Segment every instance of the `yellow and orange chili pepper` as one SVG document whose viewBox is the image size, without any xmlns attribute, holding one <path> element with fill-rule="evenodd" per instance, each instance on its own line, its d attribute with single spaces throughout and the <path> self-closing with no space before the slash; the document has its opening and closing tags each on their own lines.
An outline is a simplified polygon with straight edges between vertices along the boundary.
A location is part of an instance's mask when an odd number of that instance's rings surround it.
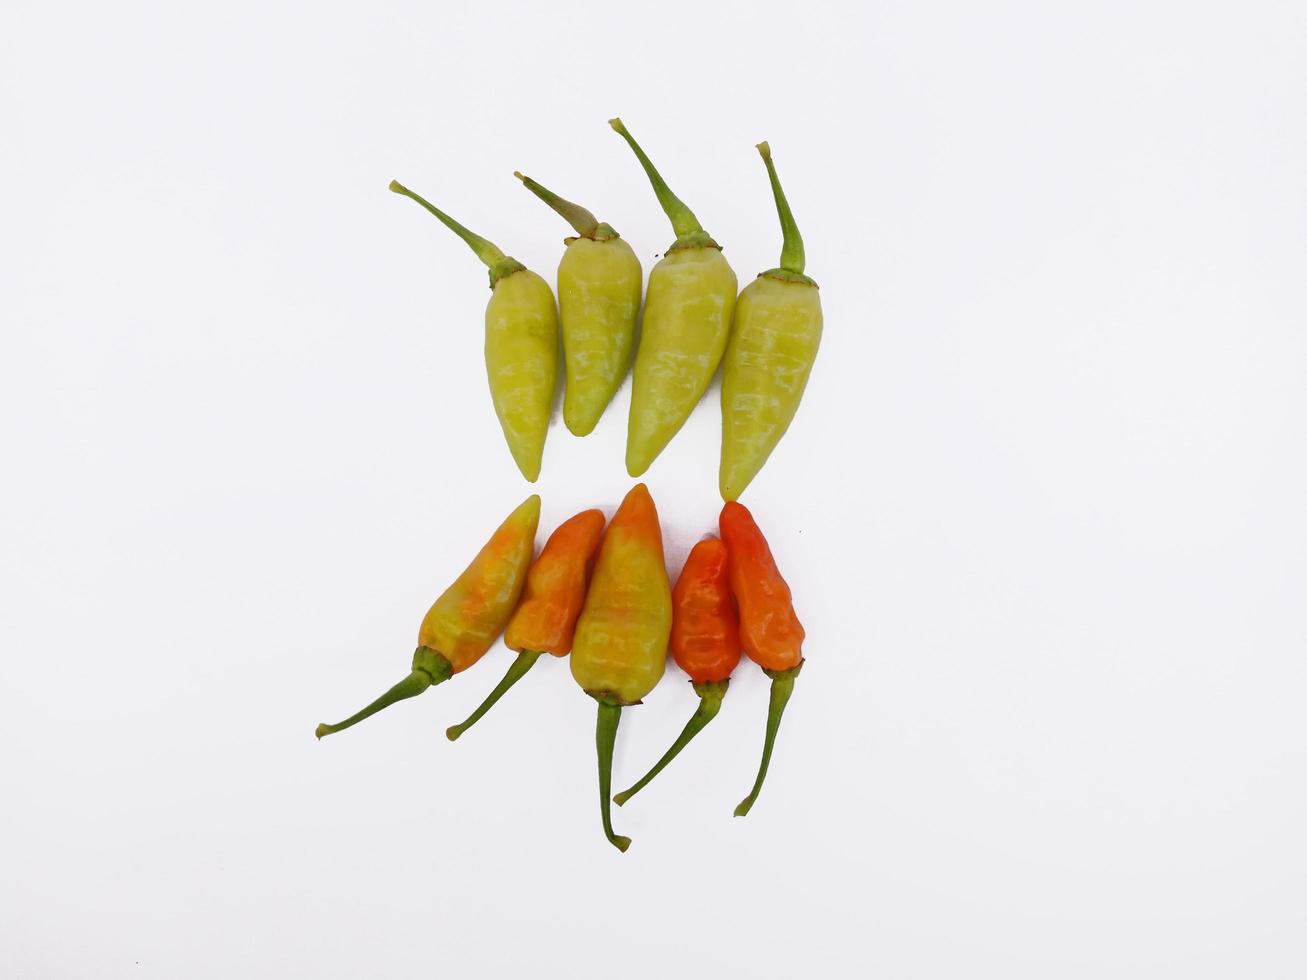
<svg viewBox="0 0 1307 980">
<path fill-rule="evenodd" d="M 599 554 L 586 600 L 576 627 L 570 667 L 574 678 L 583 690 L 598 702 L 596 740 L 602 825 L 607 839 L 622 852 L 628 848 L 631 839 L 613 834 L 610 809 L 612 755 L 622 707 L 636 704 L 657 685 L 663 673 L 671 624 L 671 591 L 666 570 L 658 513 L 647 488 L 641 483 L 630 491 L 611 520 Z"/>
<path fill-rule="evenodd" d="M 452 742 L 475 723 L 516 683 L 529 671 L 544 652 L 561 658 L 571 651 L 575 626 L 585 599 L 589 566 L 602 538 L 605 521 L 602 511 L 590 509 L 573 516 L 554 531 L 528 572 L 521 601 L 509 622 L 504 636 L 505 646 L 519 653 L 502 680 L 463 723 L 447 728 L 446 735 Z"/>
<path fill-rule="evenodd" d="M 345 729 L 400 700 L 413 697 L 475 664 L 499 636 L 519 600 L 532 555 L 540 510 L 540 497 L 532 494 L 510 514 L 459 577 L 441 595 L 426 614 L 419 631 L 419 645 L 414 654 L 410 674 L 375 701 L 341 723 L 317 726 L 315 735 L 319 738 Z"/>
<path fill-rule="evenodd" d="M 741 641 L 744 651 L 772 680 L 763 754 L 755 783 L 750 793 L 735 809 L 735 816 L 746 816 L 760 793 L 768 768 L 781 718 L 803 664 L 802 648 L 805 632 L 793 608 L 791 591 L 778 569 L 767 542 L 748 509 L 737 502 L 727 502 L 719 518 L 721 536 L 729 555 L 729 573 L 732 590 L 739 608 Z"/>
</svg>

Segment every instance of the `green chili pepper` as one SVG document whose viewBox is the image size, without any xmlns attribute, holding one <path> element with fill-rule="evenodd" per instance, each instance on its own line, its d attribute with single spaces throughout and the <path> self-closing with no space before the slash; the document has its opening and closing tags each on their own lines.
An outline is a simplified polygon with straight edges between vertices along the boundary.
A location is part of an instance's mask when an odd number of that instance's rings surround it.
<svg viewBox="0 0 1307 980">
<path fill-rule="evenodd" d="M 738 282 L 718 245 L 704 230 L 693 213 L 671 192 L 647 156 L 617 118 L 609 123 L 626 140 L 642 165 L 666 214 L 670 218 L 677 238 L 651 272 L 646 296 L 642 339 L 635 359 L 626 456 L 627 471 L 634 477 L 642 474 L 681 428 L 710 383 L 726 348 Z"/>
<path fill-rule="evenodd" d="M 390 190 L 415 200 L 459 236 L 488 267 L 492 295 L 485 314 L 485 358 L 492 400 L 512 456 L 525 478 L 533 483 L 538 477 L 552 407 L 557 371 L 558 324 L 554 296 L 545 280 L 398 182 L 391 181 Z"/>
<path fill-rule="evenodd" d="M 784 236 L 780 267 L 763 272 L 741 292 L 735 308 L 734 326 L 724 362 L 721 396 L 723 431 L 718 487 L 724 500 L 735 501 L 754 478 L 785 433 L 799 406 L 821 339 L 823 320 L 817 283 L 804 274 L 804 246 L 772 162 L 767 142 L 757 145 L 767 168 Z"/>
<path fill-rule="evenodd" d="M 563 416 L 567 429 L 577 436 L 589 435 L 620 386 L 630 362 L 642 289 L 642 268 L 633 250 L 608 223 L 600 223 L 591 212 L 558 196 L 530 178 L 514 172 L 526 187 L 569 222 L 578 235 L 564 239 L 566 249 L 558 267 L 558 293 L 566 375 Z"/>
</svg>

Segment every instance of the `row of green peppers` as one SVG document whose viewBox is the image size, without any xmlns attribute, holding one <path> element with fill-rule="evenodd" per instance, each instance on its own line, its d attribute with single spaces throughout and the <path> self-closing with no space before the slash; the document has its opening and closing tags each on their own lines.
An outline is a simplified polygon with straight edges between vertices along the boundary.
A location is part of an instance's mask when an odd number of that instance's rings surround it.
<svg viewBox="0 0 1307 980">
<path fill-rule="evenodd" d="M 823 332 L 818 285 L 804 273 L 804 247 L 765 142 L 757 145 L 767 169 L 784 236 L 780 266 L 762 273 L 736 297 L 737 278 L 716 242 L 672 191 L 618 118 L 609 123 L 627 141 L 641 163 L 677 236 L 650 274 L 639 349 L 635 356 L 626 455 L 627 470 L 633 478 L 643 474 L 684 424 L 723 362 L 722 404 L 723 431 L 719 483 L 723 500 L 736 500 L 766 462 L 796 414 Z M 404 186 L 393 181 L 389 188 L 420 203 L 463 239 L 488 267 L 492 292 L 485 316 L 485 358 L 493 403 L 511 453 L 522 474 L 533 483 L 539 475 L 556 383 L 560 317 L 566 375 L 563 414 L 568 429 L 579 437 L 591 432 L 622 382 L 631 359 L 641 301 L 642 268 L 633 250 L 610 225 L 518 172 L 524 184 L 575 228 L 558 269 L 558 306 L 547 281 Z"/>
<path fill-rule="evenodd" d="M 600 510 L 584 510 L 558 527 L 532 562 L 541 498 L 532 495 L 507 518 L 455 582 L 435 602 L 422 622 L 410 674 L 366 708 L 336 725 L 318 725 L 318 738 L 350 727 L 395 702 L 415 696 L 475 664 L 503 632 L 506 646 L 519 654 L 504 677 L 467 720 L 446 730 L 450 741 L 461 736 L 546 653 L 570 657 L 571 672 L 581 689 L 598 703 L 596 738 L 602 825 L 607 839 L 624 852 L 631 841 L 612 830 L 610 798 L 621 804 L 645 786 L 716 715 L 742 651 L 773 679 L 762 759 L 753 788 L 734 813 L 746 815 L 761 791 L 783 712 L 802 665 L 803 628 L 794 612 L 791 594 L 752 515 L 741 503 L 727 502 L 719 520 L 720 538 L 708 536 L 693 548 L 673 589 L 669 582 L 657 509 L 643 483 L 629 492 L 607 526 Z M 639 704 L 663 676 L 667 650 L 690 678 L 701 704 L 678 739 L 647 775 L 625 792 L 610 797 L 614 742 L 623 706 Z"/>
</svg>

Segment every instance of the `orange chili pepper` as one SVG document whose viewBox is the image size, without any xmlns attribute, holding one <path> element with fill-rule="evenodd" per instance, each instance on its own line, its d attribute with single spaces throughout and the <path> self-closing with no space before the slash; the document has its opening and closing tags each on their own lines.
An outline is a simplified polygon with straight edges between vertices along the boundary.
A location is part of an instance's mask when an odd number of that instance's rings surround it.
<svg viewBox="0 0 1307 980">
<path fill-rule="evenodd" d="M 523 596 L 505 631 L 504 644 L 519 653 L 502 680 L 463 723 L 447 728 L 446 735 L 452 742 L 473 725 L 515 684 L 528 672 L 544 652 L 561 658 L 571 651 L 575 625 L 585 599 L 589 565 L 600 543 L 605 523 L 603 511 L 591 508 L 574 516 L 555 529 L 527 574 Z"/>
<path fill-rule="evenodd" d="M 742 645 L 747 656 L 761 667 L 772 680 L 764 748 L 759 770 L 752 791 L 734 810 L 736 816 L 746 815 L 760 793 L 768 768 L 781 718 L 804 661 L 801 650 L 805 632 L 793 609 L 791 591 L 778 569 L 766 540 L 747 508 L 736 502 L 728 502 L 722 510 L 719 521 L 722 538 L 728 550 L 731 587 L 739 608 Z"/>
<path fill-rule="evenodd" d="M 398 701 L 416 696 L 476 663 L 501 633 L 520 597 L 533 551 L 540 509 L 540 496 L 532 495 L 510 514 L 454 583 L 447 588 L 427 612 L 419 631 L 419 645 L 414 654 L 410 674 L 371 704 L 341 723 L 317 726 L 315 735 L 319 738 L 347 728 Z"/>
<path fill-rule="evenodd" d="M 701 704 L 670 748 L 642 779 L 612 799 L 620 806 L 652 780 L 717 715 L 729 684 L 729 678 L 741 657 L 738 614 L 729 581 L 727 548 L 717 537 L 708 537 L 695 545 L 688 556 L 672 592 L 672 621 L 670 648 L 674 660 L 689 676 Z"/>
</svg>

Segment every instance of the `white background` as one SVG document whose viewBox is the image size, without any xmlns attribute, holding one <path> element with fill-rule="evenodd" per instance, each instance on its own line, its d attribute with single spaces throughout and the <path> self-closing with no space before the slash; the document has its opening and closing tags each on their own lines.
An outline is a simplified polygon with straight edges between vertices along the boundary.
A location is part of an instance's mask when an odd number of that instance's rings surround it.
<svg viewBox="0 0 1307 980">
<path fill-rule="evenodd" d="M 0 973 L 11 978 L 116 977 L 1303 977 L 1307 739 L 1305 391 L 1307 16 L 1299 3 L 458 4 L 9 3 L 0 12 L 0 426 L 6 475 L 0 485 Z M 604 121 L 619 113 L 747 280 L 778 258 L 779 232 L 755 142 L 770 139 L 823 291 L 828 332 L 799 420 L 747 496 L 794 589 L 810 642 L 765 794 L 747 820 L 730 817 L 758 762 L 767 683 L 744 663 L 716 724 L 615 821 L 635 842 L 622 856 L 599 835 L 592 708 L 560 661 L 545 662 L 458 745 L 443 739 L 509 663 L 502 646 L 457 680 L 319 744 L 312 727 L 348 714 L 406 672 L 421 614 L 527 489 L 501 443 L 480 361 L 485 272 L 453 235 L 385 186 L 398 177 L 551 279 L 568 229 L 510 177 L 519 168 L 613 222 L 649 268 L 673 236 L 630 152 Z M 716 389 L 647 476 L 663 516 L 672 570 L 718 514 Z M 553 428 L 544 458 L 542 535 L 583 506 L 614 507 L 624 491 L 625 388 L 589 439 Z M 675 667 L 621 726 L 616 781 L 624 786 L 662 751 L 695 705 Z"/>
</svg>

